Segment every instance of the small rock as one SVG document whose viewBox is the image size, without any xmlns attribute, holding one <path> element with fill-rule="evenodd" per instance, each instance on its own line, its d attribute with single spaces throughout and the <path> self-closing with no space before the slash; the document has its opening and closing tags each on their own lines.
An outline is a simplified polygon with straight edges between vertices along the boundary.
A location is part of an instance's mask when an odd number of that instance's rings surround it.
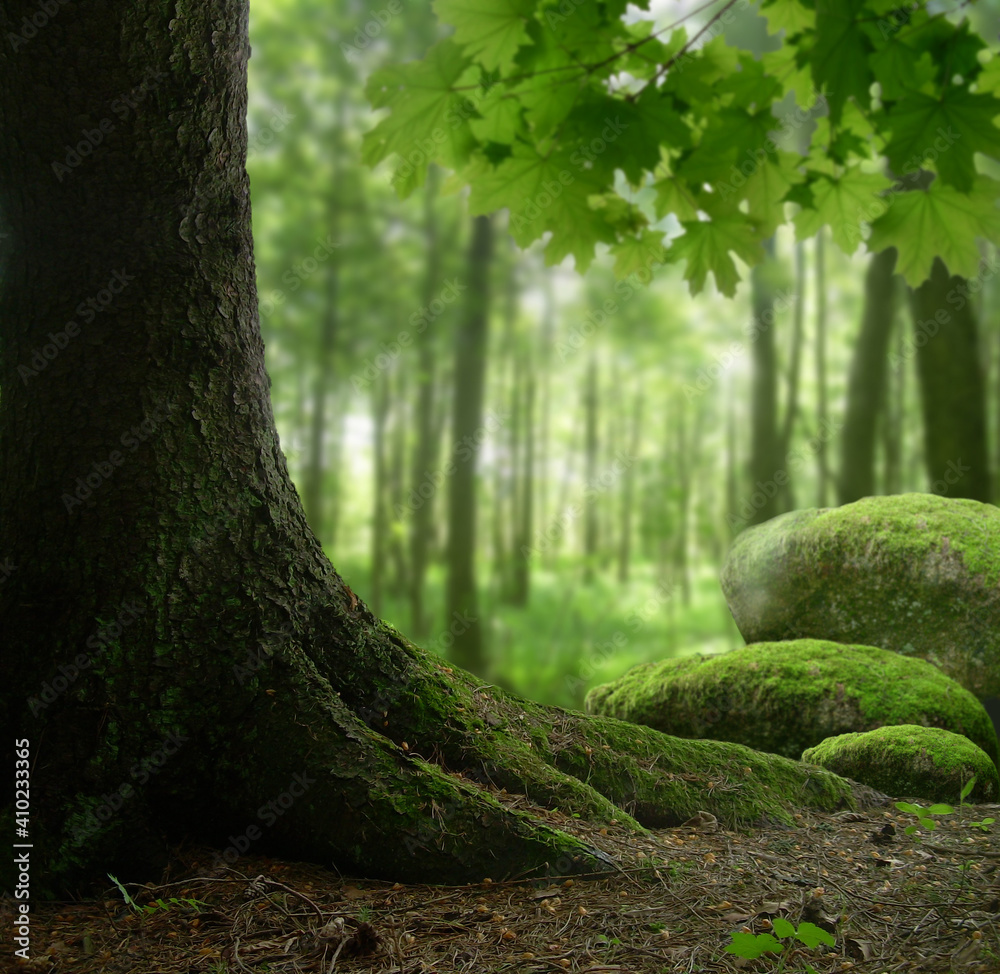
<svg viewBox="0 0 1000 974">
<path fill-rule="evenodd" d="M 936 802 L 958 803 L 962 788 L 974 774 L 978 779 L 968 799 L 970 803 L 992 801 L 1000 792 L 1000 781 L 995 764 L 984 752 L 965 737 L 944 730 L 913 725 L 898 725 L 861 733 L 846 734 L 830 738 L 803 752 L 801 761 L 821 766 L 837 774 L 868 785 L 897 798 L 918 798 Z"/>
</svg>

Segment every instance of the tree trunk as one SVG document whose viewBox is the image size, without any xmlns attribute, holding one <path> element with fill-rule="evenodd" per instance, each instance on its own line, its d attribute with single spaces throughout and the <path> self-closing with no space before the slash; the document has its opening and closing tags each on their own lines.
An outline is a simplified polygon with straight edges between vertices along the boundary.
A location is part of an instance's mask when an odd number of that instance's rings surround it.
<svg viewBox="0 0 1000 974">
<path fill-rule="evenodd" d="M 827 507 L 830 479 L 826 431 L 828 427 L 828 405 L 826 355 L 826 337 L 827 311 L 825 280 L 825 230 L 821 229 L 816 237 L 815 267 L 816 277 L 816 311 L 815 360 L 817 399 L 816 411 L 817 417 L 816 453 L 817 467 L 817 507 Z"/>
<path fill-rule="evenodd" d="M 174 840 L 228 843 L 218 862 L 235 862 L 248 848 L 337 866 L 342 872 L 432 883 L 610 868 L 607 857 L 551 822 L 618 820 L 628 826 L 677 824 L 706 806 L 728 827 L 778 812 L 789 819 L 795 793 L 809 781 L 819 804 L 854 801 L 844 779 L 739 747 L 676 740 L 645 728 L 539 706 L 495 690 L 487 694 L 469 674 L 449 670 L 373 616 L 326 560 L 289 480 L 273 424 L 256 307 L 246 154 L 247 7 L 219 0 L 182 5 L 136 0 L 127 4 L 79 4 L 63 9 L 21 49 L 0 48 L 0 208 L 9 238 L 0 293 L 0 511 L 0 544 L 7 578 L 0 586 L 0 723 L 9 769 L 14 745 L 30 751 L 32 893 L 77 890 L 85 880 L 151 878 Z M 6 38 L 38 10 L 35 0 L 8 0 L 0 10 L 0 32 Z M 105 110 L 146 77 L 143 110 L 101 125 Z M 12 791 L 0 809 L 4 834 L 13 835 Z M 88 156 L 65 145 L 84 143 L 97 130 L 104 136 Z M 479 251 L 488 253 L 489 226 L 477 230 Z M 529 797 L 515 808 L 496 788 Z M 540 807 L 558 808 L 564 817 L 543 822 Z M 0 879 L 11 889 L 11 856 Z"/>
<path fill-rule="evenodd" d="M 583 584 L 592 584 L 597 556 L 598 530 L 598 512 L 594 496 L 590 492 L 597 479 L 598 445 L 598 375 L 596 355 L 591 355 L 585 380 L 584 397 L 585 445 L 585 474 L 587 489 L 585 493 L 584 507 L 583 558 L 584 562 L 583 577 Z"/>
<path fill-rule="evenodd" d="M 334 355 L 339 328 L 339 258 L 336 249 L 331 249 L 328 258 L 325 301 L 316 359 L 310 428 L 310 444 L 309 457 L 304 480 L 303 499 L 309 522 L 315 534 L 321 541 L 328 536 L 326 515 L 327 505 L 324 481 L 327 469 L 325 450 L 327 431 L 328 398 L 334 371 Z M 330 237 L 336 239 L 338 232 L 339 203 L 335 177 L 328 203 Z"/>
<path fill-rule="evenodd" d="M 778 514 L 778 496 L 780 485 L 776 483 L 781 465 L 777 410 L 777 395 L 778 377 L 775 334 L 774 285 L 770 279 L 774 266 L 774 242 L 772 237 L 764 244 L 768 255 L 764 262 L 754 267 L 751 272 L 752 310 L 756 337 L 751 344 L 753 365 L 752 392 L 751 495 L 749 524 L 757 524 L 770 519 Z"/>
<path fill-rule="evenodd" d="M 409 592 L 409 582 L 406 545 L 402 519 L 395 514 L 404 510 L 406 498 L 406 473 L 408 419 L 409 413 L 408 374 L 400 368 L 392 385 L 391 410 L 392 419 L 389 440 L 389 460 L 387 472 L 388 495 L 386 508 L 387 518 L 390 511 L 394 513 L 389 524 L 388 547 L 390 571 L 387 589 L 393 598 L 405 599 Z"/>
<path fill-rule="evenodd" d="M 779 457 L 784 463 L 790 452 L 798 411 L 798 397 L 804 329 L 804 320 L 806 269 L 803 243 L 800 241 L 795 244 L 795 263 L 796 297 L 793 313 L 793 331 L 788 371 L 788 387 L 786 407 L 780 436 Z M 782 510 L 787 511 L 795 508 L 794 483 L 790 475 L 780 494 Z"/>
<path fill-rule="evenodd" d="M 641 387 L 636 390 L 632 415 L 631 431 L 629 441 L 629 463 L 623 472 L 623 483 L 621 501 L 621 514 L 618 567 L 618 581 L 624 585 L 629 579 L 632 551 L 632 533 L 635 487 L 640 439 L 643 395 Z"/>
<path fill-rule="evenodd" d="M 373 612 L 380 615 L 383 607 L 383 594 L 387 562 L 388 518 L 386 506 L 388 487 L 386 448 L 386 432 L 391 394 L 391 373 L 383 372 L 376 378 L 373 393 L 373 484 L 372 538 L 371 571 L 369 596 Z"/>
<path fill-rule="evenodd" d="M 515 528 L 517 539 L 512 550 L 518 554 L 531 544 L 533 527 L 534 475 L 534 423 L 536 382 L 534 367 L 527 349 L 523 357 L 524 391 L 523 414 L 524 430 L 521 457 L 521 474 L 517 485 L 519 500 L 516 506 L 517 516 Z M 512 558 L 511 571 L 511 604 L 520 607 L 528 606 L 530 590 L 530 559 L 518 556 Z"/>
<path fill-rule="evenodd" d="M 841 464 L 838 488 L 838 502 L 843 505 L 875 493 L 875 459 L 876 435 L 884 407 L 889 344 L 895 312 L 895 294 L 894 271 L 897 250 L 891 247 L 871 257 L 866 275 L 862 323 L 856 344 L 848 383 L 847 402 L 844 425 L 841 434 Z"/>
<path fill-rule="evenodd" d="M 455 379 L 452 431 L 454 442 L 451 464 L 454 468 L 449 480 L 448 513 L 448 541 L 447 616 L 444 626 L 454 638 L 452 658 L 456 664 L 475 673 L 482 674 L 486 666 L 479 615 L 475 562 L 476 546 L 476 471 L 479 448 L 483 438 L 483 401 L 489 309 L 489 272 L 493 249 L 493 229 L 491 217 L 475 217 L 469 254 L 467 303 L 456 331 Z"/>
<path fill-rule="evenodd" d="M 434 424 L 434 408 L 437 332 L 432 324 L 427 333 L 417 339 L 417 350 L 415 438 L 411 474 L 413 492 L 410 496 L 409 569 L 409 598 L 411 631 L 416 638 L 424 636 L 429 628 L 424 606 L 424 594 L 433 520 L 435 491 L 431 478 L 437 454 L 437 442 Z M 427 261 L 424 280 L 423 303 L 427 308 L 433 301 L 441 279 L 441 254 L 435 211 L 440 171 L 433 165 L 429 168 L 425 192 L 425 229 Z"/>
<path fill-rule="evenodd" d="M 930 278 L 910 294 L 924 422 L 925 464 L 932 492 L 990 502 L 992 498 L 986 430 L 985 399 L 979 352 L 977 320 L 963 278 L 950 276 L 941 258 L 935 258 Z"/>
<path fill-rule="evenodd" d="M 887 397 L 882 430 L 884 461 L 883 494 L 890 495 L 900 493 L 902 489 L 902 479 L 903 435 L 905 419 L 905 390 L 906 369 L 901 367 L 901 362 L 895 361 L 890 369 L 887 381 Z M 894 278 L 895 295 L 894 300 L 896 310 L 890 330 L 890 345 L 898 328 L 900 297 L 904 284 L 901 278 Z"/>
</svg>

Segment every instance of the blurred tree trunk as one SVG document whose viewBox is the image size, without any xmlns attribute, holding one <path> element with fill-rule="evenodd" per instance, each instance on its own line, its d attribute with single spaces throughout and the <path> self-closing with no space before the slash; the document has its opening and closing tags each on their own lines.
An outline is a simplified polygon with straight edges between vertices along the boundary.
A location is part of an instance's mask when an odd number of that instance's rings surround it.
<svg viewBox="0 0 1000 974">
<path fill-rule="evenodd" d="M 334 370 L 334 354 L 338 338 L 340 311 L 339 307 L 340 273 L 339 251 L 335 247 L 329 252 L 323 314 L 315 365 L 315 373 L 310 426 L 310 447 L 303 488 L 303 501 L 311 526 L 321 541 L 327 538 L 325 480 L 327 466 L 325 459 L 325 442 L 327 434 L 328 401 Z M 339 231 L 339 212 L 340 206 L 336 170 L 327 205 L 327 223 L 331 237 L 336 238 Z"/>
<path fill-rule="evenodd" d="M 700 433 L 700 412 L 696 408 L 693 437 L 688 434 L 687 404 L 678 397 L 675 427 L 675 459 L 674 468 L 677 481 L 677 525 L 673 540 L 673 564 L 675 575 L 680 585 L 683 605 L 688 606 L 691 601 L 691 586 L 688 554 L 690 507 L 693 472 L 696 462 L 697 444 Z"/>
<path fill-rule="evenodd" d="M 902 489 L 904 412 L 906 387 L 906 369 L 898 356 L 890 355 L 889 360 L 886 406 L 883 415 L 882 433 L 884 461 L 883 493 L 888 495 L 900 493 Z M 890 347 L 894 336 L 899 333 L 899 304 L 905 285 L 901 277 L 894 277 L 895 300 L 895 311 L 890 331 Z"/>
<path fill-rule="evenodd" d="M 548 499 L 548 484 L 555 471 L 550 462 L 551 447 L 552 352 L 555 327 L 555 311 L 551 275 L 546 273 L 543 279 L 544 305 L 542 320 L 541 349 L 539 370 L 541 389 L 538 431 L 538 456 L 542 466 L 541 475 L 537 477 L 538 500 L 537 507 L 537 521 L 543 530 L 551 523 Z M 552 563 L 552 547 L 545 546 L 541 562 L 548 568 Z"/>
<path fill-rule="evenodd" d="M 519 372 L 524 375 L 523 404 L 523 415 L 524 429 L 518 485 L 518 502 L 516 506 L 517 514 L 515 527 L 516 537 L 512 550 L 519 553 L 531 544 L 533 530 L 534 474 L 535 450 L 534 431 L 536 383 L 535 371 L 530 352 L 526 347 Z M 518 556 L 512 558 L 511 567 L 512 586 L 510 603 L 521 608 L 527 606 L 530 593 L 530 559 Z"/>
<path fill-rule="evenodd" d="M 621 513 L 618 567 L 618 581 L 623 584 L 628 583 L 631 566 L 635 487 L 641 431 L 643 397 L 641 386 L 636 389 L 633 405 L 628 452 L 628 464 L 623 473 L 621 500 Z"/>
<path fill-rule="evenodd" d="M 456 664 L 481 676 L 486 667 L 479 613 L 475 562 L 476 548 L 476 474 L 478 454 L 483 435 L 483 403 L 489 312 L 489 277 L 493 248 L 493 226 L 491 217 L 474 217 L 467 267 L 468 294 L 456 331 L 452 432 L 454 439 L 452 460 L 454 471 L 449 478 L 447 555 L 448 569 L 445 629 L 457 629 L 451 657 Z"/>
<path fill-rule="evenodd" d="M 992 498 L 989 458 L 986 436 L 985 394 L 979 354 L 978 327 L 973 305 L 968 298 L 964 278 L 950 276 L 941 258 L 935 258 L 930 279 L 911 292 L 911 303 L 924 424 L 925 464 L 931 490 L 952 497 L 963 497 L 989 502 Z"/>
<path fill-rule="evenodd" d="M 380 615 L 383 607 L 383 591 L 386 573 L 387 557 L 388 525 L 389 521 L 386 506 L 388 487 L 386 434 L 391 398 L 391 373 L 383 370 L 376 378 L 373 390 L 373 504 L 372 541 L 370 600 L 374 612 Z"/>
<path fill-rule="evenodd" d="M 309 423 L 309 450 L 303 486 L 303 499 L 310 522 L 318 537 L 323 538 L 327 535 L 326 514 L 327 500 L 325 491 L 326 457 L 326 441 L 328 433 L 328 403 L 334 366 L 333 357 L 339 324 L 338 295 L 338 278 L 339 274 L 336 251 L 329 258 L 327 294 L 320 332 L 320 340 L 316 356 L 311 415 Z"/>
<path fill-rule="evenodd" d="M 411 629 L 415 638 L 425 635 L 429 628 L 424 606 L 424 592 L 437 488 L 432 481 L 437 453 L 436 431 L 434 427 L 435 384 L 437 375 L 438 317 L 432 321 L 423 335 L 417 337 L 415 436 L 410 477 L 412 489 L 410 509 L 409 552 L 409 601 Z M 441 252 L 435 208 L 440 174 L 436 166 L 430 165 L 425 189 L 425 205 L 424 226 L 426 253 L 423 294 L 423 306 L 429 309 L 441 284 Z"/>
<path fill-rule="evenodd" d="M 766 259 L 751 270 L 751 297 L 755 339 L 751 337 L 752 383 L 751 498 L 749 524 L 756 524 L 770 519 L 778 513 L 778 492 L 781 485 L 776 483 L 776 475 L 781 467 L 777 407 L 778 378 L 775 333 L 774 239 L 765 242 Z"/>
<path fill-rule="evenodd" d="M 598 512 L 593 492 L 597 477 L 597 468 L 599 452 L 598 435 L 598 375 L 596 353 L 592 353 L 585 378 L 584 396 L 585 440 L 585 482 L 583 552 L 583 584 L 591 584 L 594 580 L 597 555 L 598 533 Z"/>
<path fill-rule="evenodd" d="M 838 483 L 838 503 L 843 505 L 875 493 L 876 436 L 880 421 L 884 422 L 888 349 L 895 313 L 895 293 L 894 270 L 897 255 L 895 248 L 891 247 L 874 255 L 869 262 L 865 278 L 862 320 L 849 375 L 844 425 L 841 434 L 841 462 Z"/>
<path fill-rule="evenodd" d="M 327 543 L 331 551 L 335 550 L 340 528 L 343 498 L 343 482 L 342 469 L 344 436 L 345 430 L 344 414 L 346 395 L 334 395 L 333 400 L 335 415 L 330 431 L 331 441 L 328 483 L 329 489 L 326 512 L 326 529 Z"/>
<path fill-rule="evenodd" d="M 801 366 L 804 326 L 804 312 L 806 285 L 806 272 L 803 243 L 800 241 L 795 244 L 795 299 L 793 313 L 793 331 L 788 370 L 788 389 L 786 406 L 780 439 L 779 458 L 784 465 L 790 452 L 798 411 L 798 394 Z M 787 511 L 795 508 L 794 483 L 789 472 L 788 479 L 780 494 L 782 510 Z"/>
<path fill-rule="evenodd" d="M 738 498 L 739 466 L 737 442 L 737 415 L 734 377 L 730 373 L 727 384 L 726 417 L 726 453 L 725 457 L 726 469 L 725 477 L 726 489 L 726 520 L 731 530 L 739 523 Z"/>
<path fill-rule="evenodd" d="M 388 548 L 391 571 L 387 588 L 394 598 L 405 598 L 409 591 L 409 583 L 404 526 L 404 519 L 399 515 L 405 510 L 406 496 L 406 472 L 408 419 L 410 414 L 408 371 L 399 367 L 397 380 L 393 384 L 391 411 L 390 460 L 388 470 L 388 487 L 387 512 L 393 512 L 389 524 Z"/>
<path fill-rule="evenodd" d="M 825 275 L 825 229 L 821 229 L 816 236 L 815 264 L 816 288 L 815 366 L 817 395 L 816 417 L 817 423 L 816 446 L 817 474 L 817 507 L 826 507 L 828 503 L 830 477 L 828 457 L 827 431 L 829 427 L 826 357 L 826 339 L 827 309 Z"/>
</svg>

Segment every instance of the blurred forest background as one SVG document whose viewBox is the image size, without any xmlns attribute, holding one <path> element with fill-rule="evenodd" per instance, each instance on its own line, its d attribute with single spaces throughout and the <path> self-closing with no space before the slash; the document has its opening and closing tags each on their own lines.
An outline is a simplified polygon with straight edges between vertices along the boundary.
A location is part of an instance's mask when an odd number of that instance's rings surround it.
<svg viewBox="0 0 1000 974">
<path fill-rule="evenodd" d="M 310 522 L 336 567 L 358 596 L 415 642 L 534 700 L 579 708 L 586 690 L 641 662 L 680 653 L 724 651 L 742 645 L 716 580 L 731 538 L 746 526 L 794 508 L 837 505 L 868 494 L 928 491 L 995 501 L 1000 481 L 1000 303 L 995 252 L 984 250 L 983 275 L 967 282 L 968 302 L 917 306 L 892 270 L 892 255 L 846 257 L 826 233 L 796 244 L 790 227 L 777 231 L 771 260 L 746 277 L 733 301 L 712 288 L 692 300 L 678 267 L 656 267 L 616 283 L 606 256 L 580 277 L 571 264 L 546 269 L 538 246 L 521 253 L 506 235 L 506 213 L 473 221 L 443 172 L 401 201 L 387 166 L 372 171 L 363 164 L 362 136 L 375 123 L 363 87 L 373 70 L 422 55 L 439 34 L 428 0 L 252 0 L 249 149 L 261 317 L 278 430 Z M 726 29 L 725 39 L 760 53 L 780 45 L 751 7 Z M 652 0 L 659 26 L 683 21 L 693 35 L 719 5 Z M 927 450 L 924 432 L 942 410 L 967 412 L 967 440 Z M 1000 0 L 959 9 L 991 43 L 1000 28 Z M 788 127 L 792 141 L 808 136 L 813 123 L 800 112 Z M 942 305 L 952 310 L 940 330 L 931 323 Z M 631 196 L 644 205 L 649 188 Z M 658 226 L 679 230 L 672 216 Z"/>
</svg>

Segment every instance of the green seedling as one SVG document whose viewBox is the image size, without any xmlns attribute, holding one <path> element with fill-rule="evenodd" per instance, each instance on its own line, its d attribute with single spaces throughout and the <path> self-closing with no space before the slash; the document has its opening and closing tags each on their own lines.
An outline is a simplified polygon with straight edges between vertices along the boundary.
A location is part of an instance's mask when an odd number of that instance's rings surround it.
<svg viewBox="0 0 1000 974">
<path fill-rule="evenodd" d="M 926 809 L 918 804 L 903 802 L 896 802 L 895 807 L 901 811 L 915 815 L 918 820 L 918 824 L 911 824 L 904 829 L 905 834 L 914 835 L 922 827 L 929 831 L 934 831 L 937 827 L 937 822 L 928 816 L 935 815 L 944 815 L 953 813 L 955 809 L 947 804 L 935 804 Z M 920 841 L 918 836 L 915 841 Z"/>
<path fill-rule="evenodd" d="M 109 873 L 109 877 L 115 884 L 122 894 L 126 904 L 139 916 L 148 916 L 159 911 L 167 912 L 176 907 L 183 906 L 189 907 L 196 912 L 200 912 L 200 908 L 208 905 L 193 898 L 181 898 L 173 897 L 167 900 L 161 898 L 141 908 L 130 895 L 124 886 L 116 877 Z"/>
<path fill-rule="evenodd" d="M 753 934 L 739 932 L 731 934 L 732 942 L 724 951 L 748 959 L 755 959 L 766 953 L 779 953 L 784 951 L 786 945 L 781 943 L 771 933 Z M 797 930 L 789 921 L 777 916 L 772 922 L 773 933 L 782 938 L 793 937 L 809 947 L 814 948 L 821 943 L 831 946 L 835 946 L 835 939 L 830 933 L 809 922 L 802 923 Z M 806 967 L 808 974 L 817 974 L 808 963 Z"/>
<path fill-rule="evenodd" d="M 978 777 L 974 775 L 966 784 L 963 788 L 960 797 L 960 803 L 961 807 L 966 807 L 964 800 L 971 792 Z M 979 829 L 984 832 L 989 832 L 989 826 L 995 822 L 995 818 L 989 817 L 977 822 L 969 823 L 970 827 Z"/>
</svg>

